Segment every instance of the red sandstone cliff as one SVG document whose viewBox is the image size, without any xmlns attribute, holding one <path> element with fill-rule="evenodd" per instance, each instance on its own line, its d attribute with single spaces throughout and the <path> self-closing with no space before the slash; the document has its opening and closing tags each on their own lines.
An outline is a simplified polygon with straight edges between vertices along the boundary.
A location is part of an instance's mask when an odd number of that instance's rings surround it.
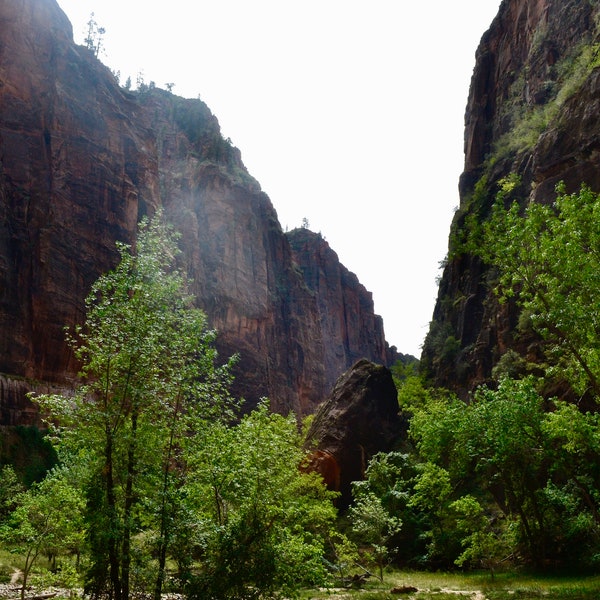
<svg viewBox="0 0 600 600">
<path fill-rule="evenodd" d="M 489 379 L 493 368 L 509 348 L 536 360 L 536 340 L 516 335 L 518 312 L 514 306 L 498 304 L 488 284 L 490 274 L 479 259 L 460 245 L 472 230 L 485 220 L 494 201 L 500 179 L 511 174 L 518 175 L 521 181 L 513 195 L 524 204 L 530 201 L 551 202 L 555 197 L 555 185 L 563 180 L 569 192 L 578 190 L 583 182 L 600 193 L 600 71 L 595 65 L 599 32 L 598 27 L 599 3 L 586 0 L 504 0 L 494 21 L 478 47 L 465 116 L 465 167 L 460 182 L 461 205 L 452 224 L 447 265 L 442 277 L 431 327 L 424 345 L 422 363 L 437 383 L 465 394 L 476 385 Z"/>
<path fill-rule="evenodd" d="M 120 88 L 112 74 L 85 48 L 73 44 L 71 25 L 54 0 L 7 0 L 0 3 L 0 425 L 32 422 L 36 416 L 24 394 L 30 389 L 70 387 L 78 367 L 64 340 L 64 327 L 83 320 L 83 301 L 93 281 L 116 262 L 115 240 L 132 241 L 138 219 L 162 205 L 182 235 L 185 265 L 199 303 L 220 333 L 218 343 L 222 356 L 240 352 L 236 391 L 252 402 L 263 396 L 270 396 L 274 410 L 307 413 L 325 397 L 336 379 L 359 355 L 382 363 L 394 358 L 385 343 L 381 322 L 365 308 L 347 301 L 341 316 L 339 303 L 326 308 L 327 280 L 323 280 L 319 297 L 312 291 L 299 270 L 271 202 L 244 167 L 239 152 L 222 138 L 217 120 L 200 100 L 186 100 L 154 88 L 132 94 Z M 335 337 L 342 334 L 357 340 L 351 345 Z M 328 327 L 328 313 L 341 327 Z M 340 293 L 354 297 L 351 284 Z"/>
<path fill-rule="evenodd" d="M 351 273 L 340 263 L 337 255 L 322 236 L 300 227 L 287 233 L 293 253 L 294 260 L 301 270 L 305 284 L 315 298 L 319 323 L 319 334 L 321 338 L 322 360 L 327 379 L 339 377 L 339 362 L 348 359 L 353 363 L 369 354 L 378 364 L 389 365 L 395 358 L 385 342 L 382 319 L 374 313 L 372 294 L 361 285 L 355 274 Z"/>
</svg>

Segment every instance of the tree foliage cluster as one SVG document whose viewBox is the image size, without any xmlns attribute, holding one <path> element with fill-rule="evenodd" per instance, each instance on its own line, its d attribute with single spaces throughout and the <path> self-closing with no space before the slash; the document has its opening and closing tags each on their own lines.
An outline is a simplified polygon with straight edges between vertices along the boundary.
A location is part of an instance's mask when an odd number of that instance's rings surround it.
<svg viewBox="0 0 600 600">
<path fill-rule="evenodd" d="M 440 390 L 428 390 L 415 378 L 406 381 L 406 396 L 416 400 L 403 406 L 412 413 L 410 431 L 412 448 L 375 456 L 369 464 L 365 481 L 354 483 L 355 503 L 350 512 L 356 542 L 365 549 L 373 564 L 381 568 L 393 561 L 417 568 L 473 568 L 491 571 L 525 566 L 537 569 L 562 568 L 581 571 L 598 569 L 600 556 L 600 413 L 582 411 L 573 403 L 543 397 L 539 390 L 540 382 L 531 376 L 521 379 L 502 378 L 495 387 L 481 387 L 468 403 Z"/>
<path fill-rule="evenodd" d="M 107 30 L 103 27 L 98 25 L 95 19 L 95 14 L 92 12 L 87 23 L 87 29 L 86 36 L 84 40 L 84 43 L 87 48 L 93 52 L 95 57 L 99 57 L 104 47 L 104 36 Z"/>
<path fill-rule="evenodd" d="M 519 380 L 502 379 L 496 389 L 482 388 L 476 392 L 470 404 L 454 399 L 433 401 L 413 416 L 411 430 L 421 461 L 411 503 L 427 512 L 429 523 L 427 550 L 430 557 L 443 563 L 468 564 L 494 569 L 504 561 L 542 567 L 552 564 L 573 567 L 596 567 L 600 548 L 598 513 L 600 497 L 598 430 L 599 418 L 597 414 L 581 412 L 572 404 L 555 400 L 550 403 L 540 395 L 532 378 Z"/>
<path fill-rule="evenodd" d="M 501 194 L 486 229 L 486 243 L 481 251 L 485 261 L 497 270 L 498 283 L 497 287 L 501 300 L 517 298 L 523 317 L 522 325 L 529 327 L 542 339 L 545 352 L 545 375 L 548 380 L 559 379 L 566 380 L 579 395 L 589 394 L 597 401 L 600 395 L 600 336 L 600 201 L 597 195 L 584 185 L 579 193 L 567 194 L 563 185 L 558 185 L 556 201 L 550 205 L 531 203 L 524 211 L 516 201 L 506 208 Z"/>
<path fill-rule="evenodd" d="M 398 559 L 436 567 L 471 566 L 494 570 L 505 565 L 530 565 L 538 568 L 561 567 L 598 570 L 600 555 L 600 414 L 598 410 L 600 366 L 600 197 L 584 185 L 578 193 L 568 193 L 559 185 L 555 202 L 545 205 L 533 203 L 526 207 L 512 199 L 520 181 L 514 176 L 502 181 L 494 210 L 480 230 L 477 253 L 494 274 L 490 279 L 501 302 L 510 301 L 520 312 L 520 329 L 531 339 L 539 339 L 537 356 L 544 358 L 532 365 L 514 349 L 508 350 L 495 371 L 495 381 L 477 390 L 466 403 L 441 390 L 428 390 L 419 379 L 411 376 L 400 383 L 400 407 L 411 413 L 411 452 L 377 457 L 367 472 L 367 480 L 356 485 L 357 497 L 376 498 L 389 516 L 399 520 L 403 526 L 388 539 L 388 551 L 395 547 Z M 547 390 L 569 390 L 561 400 Z M 401 537 L 410 531 L 410 540 Z"/>
<path fill-rule="evenodd" d="M 158 599 L 164 591 L 175 590 L 195 599 L 293 597 L 299 586 L 328 581 L 328 567 L 345 582 L 360 581 L 364 574 L 382 575 L 389 562 L 432 568 L 484 568 L 493 572 L 505 566 L 564 567 L 596 570 L 600 565 L 600 412 L 546 394 L 550 382 L 564 381 L 583 399 L 598 402 L 600 369 L 599 320 L 600 198 L 586 187 L 571 195 L 560 186 L 553 205 L 506 206 L 518 181 L 503 181 L 497 205 L 483 231 L 482 259 L 496 272 L 496 289 L 501 299 L 517 303 L 528 326 L 541 339 L 546 361 L 530 374 L 526 358 L 508 351 L 496 381 L 476 391 L 467 404 L 442 390 L 429 390 L 411 364 L 396 368 L 400 409 L 410 416 L 410 438 L 400 450 L 375 456 L 368 465 L 365 480 L 354 484 L 354 503 L 342 521 L 337 520 L 332 498 L 318 477 L 299 470 L 304 454 L 296 419 L 270 413 L 266 402 L 242 418 L 228 391 L 234 358 L 220 364 L 204 314 L 194 308 L 178 269 L 176 238 L 160 217 L 142 224 L 135 248 L 120 244 L 120 265 L 97 281 L 88 299 L 86 322 L 70 338 L 82 366 L 82 384 L 72 396 L 48 396 L 36 398 L 50 421 L 60 463 L 44 479 L 26 490 L 9 466 L 0 472 L 0 540 L 21 556 L 24 591 L 38 557 L 49 555 L 61 580 L 83 581 L 90 596 L 127 600 L 135 591 Z"/>
<path fill-rule="evenodd" d="M 193 306 L 182 274 L 177 268 L 177 239 L 160 214 L 142 224 L 134 247 L 119 243 L 120 261 L 115 269 L 97 279 L 87 300 L 86 322 L 69 337 L 81 364 L 81 383 L 72 396 L 50 395 L 35 398 L 52 425 L 52 437 L 60 462 L 42 481 L 24 490 L 10 466 L 2 469 L 0 485 L 0 542 L 21 557 L 22 591 L 26 590 L 35 561 L 50 556 L 59 581 L 78 580 L 79 573 L 89 596 L 127 600 L 135 593 L 158 598 L 170 588 L 193 598 L 256 598 L 284 593 L 290 598 L 300 584 L 317 582 L 325 576 L 321 559 L 335 515 L 332 498 L 319 479 L 298 469 L 303 456 L 296 420 L 269 413 L 266 404 L 240 418 L 237 403 L 228 393 L 234 357 L 220 365 L 214 345 L 215 333 L 207 328 L 205 315 Z"/>
</svg>

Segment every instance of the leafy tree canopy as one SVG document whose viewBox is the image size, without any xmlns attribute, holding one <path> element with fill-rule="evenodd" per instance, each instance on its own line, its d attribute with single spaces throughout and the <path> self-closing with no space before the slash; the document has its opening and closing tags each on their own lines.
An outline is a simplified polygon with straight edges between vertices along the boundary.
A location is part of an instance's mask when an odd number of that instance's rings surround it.
<svg viewBox="0 0 600 600">
<path fill-rule="evenodd" d="M 498 292 L 504 300 L 515 296 L 536 333 L 544 340 L 548 362 L 547 376 L 566 379 L 578 394 L 591 393 L 596 399 L 600 398 L 600 269 L 600 201 L 598 195 L 584 185 L 579 193 L 567 194 L 563 185 L 557 187 L 557 200 L 551 205 L 532 203 L 523 211 L 516 202 L 506 209 L 502 189 L 492 217 L 487 225 L 482 252 L 484 259 L 498 270 Z"/>
<path fill-rule="evenodd" d="M 159 557 L 156 573 L 155 597 L 160 595 L 172 525 L 178 513 L 173 494 L 180 485 L 183 474 L 177 461 L 178 449 L 189 430 L 188 420 L 192 415 L 209 419 L 226 419 L 233 407 L 227 392 L 231 361 L 220 367 L 216 366 L 215 333 L 207 328 L 205 315 L 193 306 L 192 299 L 187 293 L 185 279 L 176 266 L 177 248 L 175 235 L 159 213 L 152 219 L 143 221 L 134 247 L 118 243 L 121 260 L 115 269 L 101 276 L 94 285 L 86 301 L 86 320 L 70 339 L 80 363 L 83 382 L 73 397 L 52 395 L 37 398 L 43 409 L 59 427 L 57 440 L 63 461 L 77 469 L 87 500 L 87 522 L 92 559 L 88 575 L 88 589 L 93 595 L 108 591 L 117 600 L 129 598 L 132 573 L 139 572 L 134 561 L 148 561 L 142 551 L 135 547 L 137 535 L 146 528 L 153 528 L 157 533 L 154 551 Z"/>
</svg>

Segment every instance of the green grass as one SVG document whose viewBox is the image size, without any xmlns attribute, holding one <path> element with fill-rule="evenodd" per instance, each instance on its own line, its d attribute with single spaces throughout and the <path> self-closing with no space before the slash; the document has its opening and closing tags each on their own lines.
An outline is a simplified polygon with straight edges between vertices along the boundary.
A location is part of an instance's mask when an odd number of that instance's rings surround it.
<svg viewBox="0 0 600 600">
<path fill-rule="evenodd" d="M 327 590 L 305 590 L 301 596 L 302 600 L 346 600 L 357 598 L 364 600 L 389 600 L 396 599 L 435 600 L 513 600 L 532 600 L 541 598 L 555 600 L 598 600 L 600 596 L 600 576 L 590 577 L 562 576 L 533 576 L 523 574 L 505 573 L 499 574 L 492 580 L 489 574 L 452 574 L 417 572 L 404 572 L 395 571 L 386 574 L 383 584 L 375 579 L 366 584 L 362 590 L 342 590 L 338 588 Z M 401 586 L 413 586 L 420 591 L 410 594 L 391 594 L 391 589 Z"/>
<path fill-rule="evenodd" d="M 314 590 L 304 590 L 301 595 L 302 600 L 385 600 L 539 600 L 598 600 L 600 596 L 600 576 L 532 575 L 521 573 L 499 573 L 492 579 L 488 573 L 437 573 L 414 571 L 391 571 L 385 573 L 384 583 L 379 582 L 376 578 L 371 578 L 361 590 L 349 590 L 337 588 Z M 0 549 L 0 582 L 5 582 L 9 580 L 14 567 L 19 567 L 19 558 Z M 411 586 L 419 589 L 417 593 L 391 594 L 391 590 L 402 586 Z M 38 569 L 34 569 L 38 574 L 46 570 L 43 565 Z"/>
<path fill-rule="evenodd" d="M 14 556 L 7 551 L 0 547 L 0 584 L 4 584 L 9 582 L 13 571 L 13 565 L 15 561 Z"/>
</svg>

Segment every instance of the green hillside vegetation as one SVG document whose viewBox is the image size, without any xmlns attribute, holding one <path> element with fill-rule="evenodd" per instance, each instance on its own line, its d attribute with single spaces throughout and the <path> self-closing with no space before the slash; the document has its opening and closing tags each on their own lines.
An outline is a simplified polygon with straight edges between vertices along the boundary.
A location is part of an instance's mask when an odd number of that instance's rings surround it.
<svg viewBox="0 0 600 600">
<path fill-rule="evenodd" d="M 536 70 L 533 66 L 543 49 L 548 34 L 546 24 L 538 25 L 531 48 L 523 66 L 514 76 L 514 80 L 500 104 L 497 119 L 503 130 L 494 142 L 480 168 L 479 178 L 462 200 L 451 227 L 448 259 L 457 258 L 464 254 L 477 254 L 482 242 L 482 225 L 487 220 L 496 192 L 496 183 L 508 173 L 509 179 L 517 176 L 543 134 L 554 127 L 559 127 L 561 109 L 582 87 L 592 72 L 600 66 L 600 23 L 596 23 L 595 29 L 587 39 L 569 49 L 561 59 L 549 67 L 544 84 L 535 100 L 530 97 L 528 75 Z"/>
<path fill-rule="evenodd" d="M 344 514 L 335 514 L 334 496 L 316 475 L 302 472 L 302 435 L 294 417 L 271 414 L 266 401 L 245 417 L 228 391 L 235 357 L 220 360 L 214 348 L 215 332 L 207 328 L 204 314 L 192 306 L 183 274 L 177 269 L 177 237 L 159 215 L 141 223 L 136 249 L 120 244 L 121 264 L 98 280 L 88 297 L 86 323 L 69 335 L 82 367 L 82 383 L 72 396 L 35 397 L 50 421 L 49 437 L 57 463 L 42 477 L 23 479 L 8 465 L 0 471 L 0 571 L 8 580 L 15 571 L 22 598 L 32 586 L 60 585 L 65 592 L 127 600 L 133 596 L 160 598 L 167 591 L 198 599 L 320 598 L 319 588 L 340 599 L 359 592 L 362 598 L 389 598 L 391 588 L 417 587 L 422 597 L 444 597 L 444 588 L 496 598 L 541 596 L 591 598 L 599 587 L 595 575 L 600 567 L 600 413 L 547 394 L 561 381 L 588 406 L 595 407 L 600 393 L 600 281 L 600 197 L 584 186 L 578 194 L 566 194 L 560 186 L 553 206 L 532 205 L 524 211 L 508 201 L 520 183 L 513 177 L 501 183 L 497 205 L 482 232 L 485 240 L 481 257 L 497 274 L 494 285 L 500 298 L 517 302 L 522 314 L 521 325 L 543 340 L 544 361 L 532 365 L 512 351 L 499 362 L 494 383 L 476 391 L 467 403 L 440 389 L 431 389 L 411 364 L 395 368 L 400 408 L 410 420 L 410 435 L 392 452 L 375 456 L 368 465 L 365 480 L 354 484 L 354 505 Z M 461 572 L 463 578 L 428 579 L 414 570 Z M 527 579 L 525 573 L 570 573 L 566 579 Z"/>
<path fill-rule="evenodd" d="M 120 244 L 121 262 L 115 270 L 99 278 L 88 297 L 86 323 L 69 336 L 82 366 L 82 384 L 71 397 L 55 395 L 34 398 L 49 419 L 51 437 L 59 462 L 40 482 L 25 488 L 12 467 L 4 467 L 0 475 L 0 546 L 15 556 L 6 567 L 18 569 L 22 598 L 30 585 L 51 582 L 85 591 L 89 596 L 127 600 L 134 595 L 160 598 L 164 591 L 174 590 L 196 598 L 257 598 L 285 593 L 289 598 L 299 586 L 316 583 L 326 576 L 322 560 L 335 518 L 332 496 L 315 476 L 298 470 L 303 454 L 296 419 L 270 413 L 266 404 L 240 418 L 237 403 L 227 394 L 235 357 L 220 364 L 214 347 L 215 332 L 207 329 L 205 315 L 192 306 L 182 274 L 176 269 L 176 237 L 159 215 L 142 223 L 135 249 Z"/>
<path fill-rule="evenodd" d="M 598 340 L 600 300 L 600 198 L 585 186 L 577 194 L 566 194 L 562 185 L 557 188 L 555 203 L 548 205 L 533 203 L 523 210 L 521 201 L 511 201 L 521 181 L 513 175 L 500 182 L 496 205 L 482 229 L 479 256 L 491 270 L 490 282 L 501 301 L 516 302 L 520 313 L 518 334 L 537 337 L 541 354 L 533 363 L 509 349 L 494 369 L 495 385 L 479 389 L 466 404 L 438 393 L 432 398 L 421 397 L 414 411 L 410 430 L 419 453 L 418 469 L 426 469 L 414 484 L 421 507 L 427 500 L 435 511 L 427 547 L 429 554 L 457 564 L 477 563 L 491 570 L 509 563 L 596 571 L 599 546 L 600 457 L 598 412 L 600 364 Z M 551 390 L 562 390 L 571 402 L 553 396 Z M 409 407 L 414 395 L 406 399 Z"/>
</svg>

